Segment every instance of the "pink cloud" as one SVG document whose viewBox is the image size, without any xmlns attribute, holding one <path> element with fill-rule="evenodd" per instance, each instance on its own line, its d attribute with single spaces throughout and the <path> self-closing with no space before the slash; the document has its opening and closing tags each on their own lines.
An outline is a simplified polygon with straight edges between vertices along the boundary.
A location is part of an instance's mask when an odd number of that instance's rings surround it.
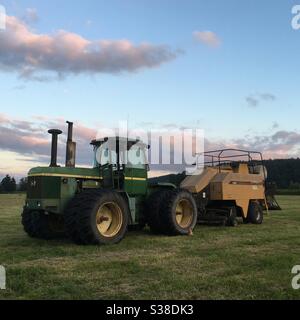
<svg viewBox="0 0 300 320">
<path fill-rule="evenodd" d="M 217 34 L 211 31 L 195 31 L 193 34 L 195 40 L 204 44 L 210 47 L 216 48 L 220 46 L 221 45 L 221 41 Z"/>
<path fill-rule="evenodd" d="M 22 119 L 17 119 L 5 114 L 0 114 L 0 163 L 1 161 L 1 152 L 11 151 L 20 156 L 29 156 L 38 162 L 49 164 L 51 136 L 46 131 L 51 128 L 58 128 L 64 131 L 64 134 L 59 137 L 58 156 L 59 162 L 64 163 L 66 134 L 67 128 L 65 123 L 65 119 L 59 118 L 40 117 L 36 116 L 30 120 Z M 205 151 L 226 148 L 236 148 L 263 152 L 265 159 L 299 157 L 300 153 L 300 133 L 295 131 L 287 131 L 281 130 L 268 135 L 254 136 L 250 136 L 238 139 L 229 139 L 225 140 L 205 138 Z M 90 165 L 93 159 L 92 148 L 89 144 L 94 138 L 101 138 L 96 134 L 101 131 L 105 132 L 109 129 L 102 126 L 96 128 L 87 126 L 74 118 L 74 138 L 77 143 L 77 164 L 86 166 Z M 160 170 L 177 171 L 184 170 L 184 168 L 176 165 L 172 167 L 161 165 L 155 169 Z M 131 137 L 140 136 L 140 132 L 137 130 L 130 135 Z M 161 134 L 163 137 L 165 130 L 161 129 Z"/>
<path fill-rule="evenodd" d="M 6 31 L 0 34 L 0 68 L 4 71 L 13 71 L 18 73 L 21 77 L 38 80 L 48 79 L 49 75 L 55 75 L 59 77 L 63 77 L 72 74 L 79 74 L 83 73 L 92 74 L 107 73 L 116 74 L 124 72 L 135 72 L 145 68 L 152 68 L 157 67 L 176 58 L 180 52 L 172 50 L 164 45 L 155 45 L 147 43 L 143 43 L 136 45 L 127 40 L 102 40 L 90 41 L 77 34 L 61 30 L 51 35 L 35 33 L 22 21 L 17 18 L 12 16 L 8 16 Z"/>
</svg>

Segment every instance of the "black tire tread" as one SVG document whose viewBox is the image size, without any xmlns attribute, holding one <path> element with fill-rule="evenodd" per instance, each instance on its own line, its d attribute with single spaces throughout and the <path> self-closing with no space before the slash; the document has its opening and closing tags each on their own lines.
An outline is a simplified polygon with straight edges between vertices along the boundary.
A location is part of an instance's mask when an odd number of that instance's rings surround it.
<svg viewBox="0 0 300 320">
<path fill-rule="evenodd" d="M 172 190 L 168 189 L 164 190 L 160 190 L 153 192 L 149 197 L 146 202 L 146 211 L 147 223 L 150 228 L 151 232 L 155 234 L 159 234 L 163 233 L 163 227 L 161 222 L 160 211 L 161 206 L 162 206 L 166 199 L 172 191 Z"/>
<path fill-rule="evenodd" d="M 256 201 L 250 201 L 249 206 L 247 218 L 247 222 L 249 223 L 256 224 L 262 224 L 263 222 L 263 211 L 261 205 Z M 260 215 L 260 219 L 257 218 L 257 211 L 259 211 Z"/>
<path fill-rule="evenodd" d="M 36 232 L 34 226 L 32 222 L 32 212 L 25 210 L 24 210 L 22 214 L 22 223 L 24 230 L 30 237 L 35 238 L 37 237 Z"/>
<path fill-rule="evenodd" d="M 178 226 L 174 221 L 174 215 L 173 211 L 174 203 L 178 197 L 183 197 L 188 198 L 192 202 L 195 209 L 195 216 L 191 228 L 192 229 L 194 228 L 197 222 L 197 207 L 194 199 L 192 194 L 186 190 L 178 188 L 171 191 L 165 201 L 162 205 L 160 209 L 161 224 L 163 233 L 170 236 L 183 235 L 187 235 L 193 230 L 187 229 L 183 229 Z"/>
<path fill-rule="evenodd" d="M 115 201 L 120 204 L 124 212 L 125 222 L 126 226 L 118 238 L 113 243 L 117 243 L 121 241 L 125 235 L 127 230 L 128 220 L 128 214 L 127 205 L 121 195 L 113 191 L 107 190 L 93 189 L 85 190 L 81 193 L 75 196 L 75 197 L 69 204 L 65 212 L 65 221 L 66 229 L 67 233 L 71 240 L 77 244 L 85 245 L 96 244 L 106 244 L 105 240 L 101 241 L 96 236 L 91 227 L 90 218 L 96 204 L 101 197 L 110 196 L 114 197 Z"/>
<path fill-rule="evenodd" d="M 30 237 L 35 238 L 46 240 L 51 240 L 65 237 L 65 233 L 62 231 L 52 230 L 50 219 L 56 219 L 55 216 L 46 215 L 43 211 L 28 211 L 24 210 L 22 217 L 22 223 L 25 231 Z"/>
</svg>

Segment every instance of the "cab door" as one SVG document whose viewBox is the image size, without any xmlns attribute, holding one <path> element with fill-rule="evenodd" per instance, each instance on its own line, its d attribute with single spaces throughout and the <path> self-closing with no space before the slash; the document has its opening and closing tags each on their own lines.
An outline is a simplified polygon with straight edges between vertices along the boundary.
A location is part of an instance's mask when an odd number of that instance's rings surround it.
<svg viewBox="0 0 300 320">
<path fill-rule="evenodd" d="M 146 194 L 147 190 L 147 180 L 148 166 L 146 162 L 145 152 L 144 148 L 138 145 L 134 145 L 128 152 L 128 156 L 127 163 L 125 169 L 125 189 L 129 194 L 136 195 L 142 195 Z"/>
</svg>

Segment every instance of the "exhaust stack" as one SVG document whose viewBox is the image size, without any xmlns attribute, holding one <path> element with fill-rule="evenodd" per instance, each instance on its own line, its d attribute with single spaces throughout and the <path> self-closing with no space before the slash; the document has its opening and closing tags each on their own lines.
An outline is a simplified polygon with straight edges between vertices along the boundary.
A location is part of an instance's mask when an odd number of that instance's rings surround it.
<svg viewBox="0 0 300 320">
<path fill-rule="evenodd" d="M 52 139 L 51 154 L 51 160 L 50 167 L 58 167 L 57 162 L 57 151 L 58 135 L 62 134 L 62 131 L 57 129 L 52 129 L 47 132 L 52 135 Z"/>
<path fill-rule="evenodd" d="M 68 121 L 66 122 L 68 125 L 68 135 L 66 149 L 66 161 L 65 166 L 68 167 L 75 167 L 76 153 L 76 144 L 77 143 L 73 142 L 73 123 Z"/>
</svg>

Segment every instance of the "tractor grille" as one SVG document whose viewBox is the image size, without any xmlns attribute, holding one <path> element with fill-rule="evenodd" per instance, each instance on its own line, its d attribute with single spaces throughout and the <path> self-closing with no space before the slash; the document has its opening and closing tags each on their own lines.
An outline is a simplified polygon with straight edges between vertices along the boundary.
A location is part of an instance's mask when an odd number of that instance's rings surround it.
<svg viewBox="0 0 300 320">
<path fill-rule="evenodd" d="M 61 178 L 59 177 L 29 177 L 28 181 L 28 185 L 27 198 L 30 199 L 55 199 L 60 198 L 61 184 Z"/>
</svg>

